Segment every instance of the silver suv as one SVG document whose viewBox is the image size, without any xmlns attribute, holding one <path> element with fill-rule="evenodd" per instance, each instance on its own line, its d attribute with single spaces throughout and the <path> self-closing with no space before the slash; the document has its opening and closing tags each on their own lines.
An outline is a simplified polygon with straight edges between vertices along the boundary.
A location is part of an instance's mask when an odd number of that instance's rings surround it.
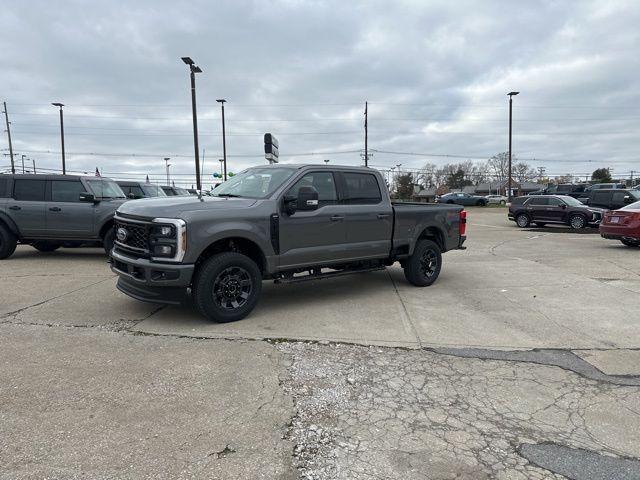
<svg viewBox="0 0 640 480">
<path fill-rule="evenodd" d="M 126 201 L 124 193 L 114 181 L 109 178 L 65 175 L 4 175 L 0 176 L 0 259 L 4 259 L 12 255 L 18 243 L 29 244 L 40 251 L 51 252 L 62 246 L 90 246 L 101 245 L 108 253 L 111 249 L 114 241 L 113 218 L 115 210 Z"/>
</svg>

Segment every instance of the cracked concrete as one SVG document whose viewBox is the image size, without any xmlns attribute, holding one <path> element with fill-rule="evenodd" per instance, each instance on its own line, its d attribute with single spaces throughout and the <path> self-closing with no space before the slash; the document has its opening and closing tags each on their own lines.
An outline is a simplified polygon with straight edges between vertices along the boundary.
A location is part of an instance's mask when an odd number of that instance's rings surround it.
<svg viewBox="0 0 640 480">
<path fill-rule="evenodd" d="M 301 478 L 326 479 L 461 479 L 503 478 L 516 479 L 560 478 L 529 462 L 518 453 L 518 447 L 524 443 L 550 442 L 614 456 L 640 457 L 640 390 L 589 379 L 568 370 L 552 366 L 500 360 L 482 360 L 445 355 L 428 351 L 353 346 L 339 344 L 327 345 L 280 342 L 278 349 L 290 357 L 290 366 L 284 381 L 285 391 L 293 396 L 297 411 L 288 436 L 295 444 L 294 455 Z M 633 471 L 640 474 L 637 462 Z"/>
</svg>

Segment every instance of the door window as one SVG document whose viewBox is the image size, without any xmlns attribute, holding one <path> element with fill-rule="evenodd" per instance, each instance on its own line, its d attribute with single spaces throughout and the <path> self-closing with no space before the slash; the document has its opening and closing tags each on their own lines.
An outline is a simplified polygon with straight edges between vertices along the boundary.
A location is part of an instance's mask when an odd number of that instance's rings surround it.
<svg viewBox="0 0 640 480">
<path fill-rule="evenodd" d="M 595 204 L 608 205 L 610 196 L 609 192 L 595 192 L 593 195 L 591 203 Z"/>
<path fill-rule="evenodd" d="M 565 203 L 563 201 L 557 198 L 552 197 L 548 199 L 548 205 L 553 206 L 561 206 Z"/>
<path fill-rule="evenodd" d="M 617 191 L 619 192 L 614 192 L 612 198 L 612 203 L 616 205 L 624 205 L 625 203 L 624 198 L 630 194 L 625 191 Z"/>
<path fill-rule="evenodd" d="M 544 206 L 549 205 L 549 197 L 534 197 L 529 203 L 528 205 L 535 206 Z"/>
<path fill-rule="evenodd" d="M 318 193 L 318 200 L 319 207 L 326 205 L 336 204 L 337 200 L 337 195 L 335 186 L 334 175 L 330 172 L 312 172 L 305 175 L 299 180 L 288 190 L 287 195 L 289 195 L 297 197 L 301 187 L 308 186 L 314 187 Z"/>
<path fill-rule="evenodd" d="M 2 198 L 6 197 L 7 193 L 7 189 L 8 179 L 4 178 L 0 178 L 0 198 Z"/>
<path fill-rule="evenodd" d="M 85 192 L 85 188 L 80 181 L 63 181 L 55 180 L 51 182 L 51 200 L 55 202 L 80 202 L 79 198 L 80 194 Z"/>
<path fill-rule="evenodd" d="M 16 179 L 14 182 L 14 194 L 13 198 L 16 200 L 29 201 L 45 201 L 45 180 L 38 180 Z"/>
<path fill-rule="evenodd" d="M 349 173 L 347 172 L 342 174 L 346 185 L 345 199 L 346 203 L 353 204 L 376 204 L 381 202 L 382 198 L 379 186 L 376 178 L 373 174 L 363 173 Z"/>
</svg>

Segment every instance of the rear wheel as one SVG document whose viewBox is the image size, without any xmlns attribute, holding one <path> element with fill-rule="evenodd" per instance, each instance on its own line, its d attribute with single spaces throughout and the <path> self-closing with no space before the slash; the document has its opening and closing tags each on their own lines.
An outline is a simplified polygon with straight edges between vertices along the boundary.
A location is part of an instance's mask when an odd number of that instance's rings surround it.
<svg viewBox="0 0 640 480">
<path fill-rule="evenodd" d="M 61 247 L 61 245 L 56 243 L 44 241 L 37 241 L 32 244 L 33 247 L 37 250 L 41 252 L 52 252 L 56 250 Z"/>
<path fill-rule="evenodd" d="M 0 259 L 5 259 L 11 256 L 14 252 L 16 248 L 17 244 L 17 238 L 5 225 L 0 223 Z"/>
<path fill-rule="evenodd" d="M 530 220 L 528 215 L 526 214 L 518 214 L 516 218 L 516 222 L 517 226 L 521 228 L 525 228 L 529 226 L 530 224 Z"/>
<path fill-rule="evenodd" d="M 633 240 L 621 239 L 621 242 L 625 245 L 631 247 L 640 247 L 640 239 L 638 240 Z"/>
<path fill-rule="evenodd" d="M 103 247 L 108 256 L 111 252 L 113 248 L 115 237 L 115 229 L 116 228 L 112 227 L 105 232 L 103 239 Z"/>
<path fill-rule="evenodd" d="M 442 263 L 440 247 L 434 242 L 430 240 L 424 239 L 418 241 L 412 255 L 406 262 L 404 268 L 405 277 L 412 285 L 421 287 L 433 284 L 438 278 L 441 268 Z"/>
<path fill-rule="evenodd" d="M 501 206 L 506 206 L 506 201 L 504 200 L 502 200 L 499 202 Z"/>
<path fill-rule="evenodd" d="M 579 230 L 582 229 L 586 226 L 586 222 L 585 218 L 581 215 L 574 215 L 570 217 L 569 222 L 570 227 L 575 230 Z"/>
<path fill-rule="evenodd" d="M 208 319 L 220 323 L 225 323 L 243 319 L 253 310 L 259 300 L 262 284 L 262 275 L 256 263 L 247 256 L 234 252 L 225 252 L 213 256 L 206 260 L 198 272 L 193 287 L 193 298 L 198 310 Z"/>
</svg>

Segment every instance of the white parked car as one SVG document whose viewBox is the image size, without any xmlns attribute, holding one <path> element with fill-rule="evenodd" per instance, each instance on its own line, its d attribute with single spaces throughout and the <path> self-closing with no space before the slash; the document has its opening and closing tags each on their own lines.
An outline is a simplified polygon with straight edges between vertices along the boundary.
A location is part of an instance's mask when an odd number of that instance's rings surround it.
<svg viewBox="0 0 640 480">
<path fill-rule="evenodd" d="M 491 204 L 495 204 L 506 205 L 508 199 L 506 196 L 500 195 L 488 195 L 484 197 L 486 198 L 488 203 Z"/>
</svg>

